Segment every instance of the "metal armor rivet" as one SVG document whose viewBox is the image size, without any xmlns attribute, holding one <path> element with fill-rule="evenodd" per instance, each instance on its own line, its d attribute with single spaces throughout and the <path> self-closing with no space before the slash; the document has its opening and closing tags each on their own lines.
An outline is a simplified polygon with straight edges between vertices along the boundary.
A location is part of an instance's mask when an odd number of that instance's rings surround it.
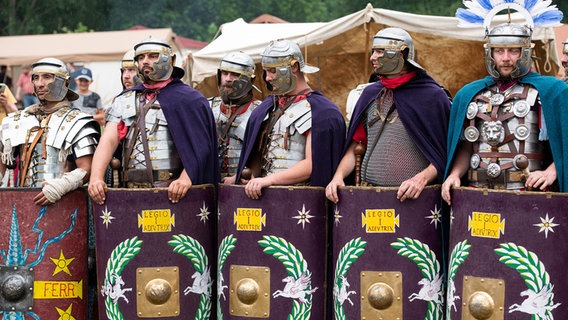
<svg viewBox="0 0 568 320">
<path fill-rule="evenodd" d="M 5 299 L 9 301 L 14 302 L 18 301 L 25 297 L 27 291 L 26 288 L 25 278 L 20 275 L 13 275 L 8 277 L 2 284 L 1 289 L 2 295 Z"/>
<path fill-rule="evenodd" d="M 237 282 L 237 296 L 240 301 L 245 304 L 250 305 L 256 302 L 259 296 L 260 288 L 257 282 L 250 278 L 244 278 Z"/>
<path fill-rule="evenodd" d="M 391 286 L 385 283 L 376 283 L 369 287 L 367 293 L 369 304 L 374 308 L 379 310 L 383 310 L 389 308 L 393 304 L 394 298 L 394 291 Z"/>
<path fill-rule="evenodd" d="M 160 278 L 156 278 L 148 282 L 145 287 L 145 296 L 149 302 L 155 305 L 160 305 L 166 303 L 172 295 L 172 287 L 169 282 L 165 280 Z"/>
<path fill-rule="evenodd" d="M 470 297 L 468 301 L 470 314 L 477 320 L 483 320 L 488 319 L 494 314 L 495 304 L 493 298 L 487 292 L 478 291 L 473 293 Z"/>
</svg>

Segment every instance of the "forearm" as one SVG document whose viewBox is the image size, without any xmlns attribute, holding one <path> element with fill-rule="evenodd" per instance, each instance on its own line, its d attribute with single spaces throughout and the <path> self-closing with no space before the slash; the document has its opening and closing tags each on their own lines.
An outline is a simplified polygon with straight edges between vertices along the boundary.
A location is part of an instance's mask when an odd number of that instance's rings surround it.
<svg viewBox="0 0 568 320">
<path fill-rule="evenodd" d="M 354 141 L 350 146 L 345 154 L 341 160 L 338 166 L 334 175 L 333 179 L 339 179 L 344 180 L 355 168 L 356 162 L 356 158 L 354 150 L 355 150 L 356 144 Z"/>
<path fill-rule="evenodd" d="M 464 142 L 460 148 L 453 163 L 452 169 L 449 175 L 455 176 L 460 178 L 466 173 L 470 166 L 470 160 L 472 152 L 472 144 L 469 142 Z"/>
<path fill-rule="evenodd" d="M 103 180 L 106 170 L 119 143 L 116 125 L 109 125 L 107 124 L 95 153 L 93 159 L 91 167 L 91 180 Z"/>
<path fill-rule="evenodd" d="M 431 164 L 428 166 L 422 171 L 417 174 L 416 177 L 423 181 L 424 185 L 426 185 L 433 182 L 437 179 L 438 174 L 437 170 L 433 164 Z"/>
<path fill-rule="evenodd" d="M 306 181 L 311 177 L 312 169 L 311 159 L 304 159 L 297 163 L 293 166 L 287 169 L 270 175 L 266 177 L 270 182 L 270 185 L 292 185 Z"/>
</svg>

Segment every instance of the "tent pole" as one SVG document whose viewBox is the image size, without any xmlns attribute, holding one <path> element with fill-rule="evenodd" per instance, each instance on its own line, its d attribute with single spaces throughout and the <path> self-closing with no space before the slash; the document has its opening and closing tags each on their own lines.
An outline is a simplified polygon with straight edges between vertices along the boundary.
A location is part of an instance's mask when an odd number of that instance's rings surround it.
<svg viewBox="0 0 568 320">
<path fill-rule="evenodd" d="M 364 58 L 364 62 L 363 67 L 364 65 L 363 75 L 364 73 L 366 77 L 366 81 L 367 83 L 369 77 L 368 74 L 370 60 L 367 56 L 368 53 L 369 55 L 370 49 L 369 43 L 370 41 L 370 29 L 369 22 L 367 22 L 363 25 L 364 27 L 366 32 L 365 47 Z"/>
</svg>

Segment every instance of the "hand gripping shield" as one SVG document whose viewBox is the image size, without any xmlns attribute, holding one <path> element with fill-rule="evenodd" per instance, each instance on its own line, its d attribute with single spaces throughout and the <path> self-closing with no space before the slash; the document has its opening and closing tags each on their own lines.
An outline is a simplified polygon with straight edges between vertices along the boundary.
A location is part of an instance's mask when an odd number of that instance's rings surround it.
<svg viewBox="0 0 568 320">
<path fill-rule="evenodd" d="M 333 311 L 336 319 L 442 319 L 443 309 L 442 233 L 439 186 L 431 186 L 425 188 L 418 199 L 401 202 L 396 198 L 397 188 L 378 188 L 360 187 L 338 188 L 340 202 L 334 206 L 333 247 L 333 283 L 329 285 L 333 292 Z"/>
<path fill-rule="evenodd" d="M 212 301 L 215 261 L 213 252 L 214 248 L 214 225 L 216 221 L 216 206 L 214 200 L 214 188 L 211 184 L 191 187 L 186 195 L 179 203 L 173 204 L 167 199 L 167 189 L 108 189 L 105 205 L 94 205 L 94 215 L 95 219 L 99 305 L 99 313 L 111 319 L 140 319 L 144 318 L 161 319 L 208 319 L 213 308 Z"/>
</svg>

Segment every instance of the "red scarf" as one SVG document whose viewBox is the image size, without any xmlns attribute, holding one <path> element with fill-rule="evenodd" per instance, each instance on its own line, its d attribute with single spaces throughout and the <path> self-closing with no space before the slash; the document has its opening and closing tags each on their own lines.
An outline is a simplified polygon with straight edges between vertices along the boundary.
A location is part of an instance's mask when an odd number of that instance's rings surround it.
<svg viewBox="0 0 568 320">
<path fill-rule="evenodd" d="M 380 81 L 383 85 L 385 87 L 389 89 L 394 89 L 408 82 L 413 78 L 416 76 L 416 71 L 415 71 L 393 78 L 388 78 L 384 76 L 379 76 L 380 80 Z"/>
</svg>

